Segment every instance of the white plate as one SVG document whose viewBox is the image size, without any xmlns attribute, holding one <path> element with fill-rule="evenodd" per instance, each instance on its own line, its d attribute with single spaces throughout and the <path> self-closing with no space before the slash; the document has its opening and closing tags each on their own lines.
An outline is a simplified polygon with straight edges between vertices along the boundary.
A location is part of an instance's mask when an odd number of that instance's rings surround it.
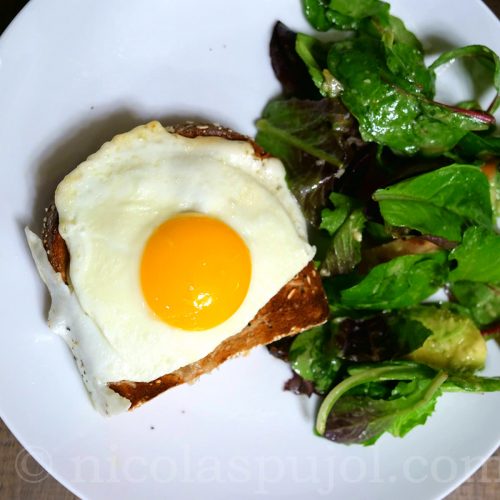
<svg viewBox="0 0 500 500">
<path fill-rule="evenodd" d="M 58 180 L 112 135 L 153 118 L 171 122 L 186 118 L 213 120 L 252 135 L 255 121 L 268 99 L 279 92 L 267 55 L 271 27 L 277 18 L 296 29 L 310 31 L 302 16 L 299 0 L 273 0 L 188 2 L 184 0 L 32 0 L 0 40 L 0 163 L 2 171 L 0 202 L 0 261 L 2 281 L 0 296 L 2 325 L 0 359 L 0 414 L 17 438 L 49 472 L 79 496 L 91 498 L 250 498 L 256 496 L 312 498 L 320 497 L 405 499 L 439 497 L 457 486 L 481 464 L 500 442 L 499 395 L 447 395 L 439 401 L 436 413 L 425 426 L 417 428 L 402 440 L 386 436 L 374 447 L 339 446 L 312 435 L 313 404 L 281 390 L 289 368 L 260 349 L 243 358 L 231 361 L 193 386 L 177 387 L 136 411 L 110 419 L 102 418 L 92 409 L 68 349 L 46 328 L 47 295 L 30 258 L 22 230 L 26 223 L 39 228 L 38 222 Z M 427 46 L 484 43 L 500 52 L 499 23 L 479 0 L 406 2 L 394 1 L 393 11 L 421 36 Z M 489 373 L 500 374 L 500 350 L 492 344 L 488 361 Z"/>
</svg>

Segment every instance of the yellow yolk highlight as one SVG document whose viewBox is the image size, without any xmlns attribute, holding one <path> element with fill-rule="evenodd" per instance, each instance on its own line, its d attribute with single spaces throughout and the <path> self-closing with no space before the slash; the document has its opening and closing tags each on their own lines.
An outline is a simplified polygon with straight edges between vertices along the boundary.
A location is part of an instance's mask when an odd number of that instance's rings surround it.
<svg viewBox="0 0 500 500">
<path fill-rule="evenodd" d="M 214 327 L 228 319 L 239 308 L 248 291 L 251 274 L 251 262 L 250 253 L 244 241 L 232 228 L 220 220 L 197 213 L 186 213 L 174 217 L 161 224 L 152 234 L 146 243 L 141 262 L 140 275 L 143 294 L 147 303 L 160 319 L 172 326 L 187 330 L 204 330 Z"/>
</svg>

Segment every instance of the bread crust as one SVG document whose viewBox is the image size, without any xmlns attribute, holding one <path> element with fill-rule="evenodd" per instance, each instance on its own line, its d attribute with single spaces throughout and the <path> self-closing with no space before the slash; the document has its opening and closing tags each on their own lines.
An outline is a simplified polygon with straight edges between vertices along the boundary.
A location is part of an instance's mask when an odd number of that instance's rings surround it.
<svg viewBox="0 0 500 500">
<path fill-rule="evenodd" d="M 200 376 L 211 371 L 227 360 L 260 345 L 264 345 L 289 335 L 293 335 L 327 321 L 329 310 L 320 277 L 311 261 L 271 299 L 242 331 L 225 340 L 211 353 L 199 360 L 149 382 L 138 382 L 123 380 L 108 383 L 109 388 L 130 401 L 132 410 L 170 388 L 188 382 L 193 382 Z M 55 271 L 60 273 L 64 282 L 68 284 L 70 257 L 66 244 L 58 229 L 59 219 L 57 209 L 54 203 L 47 210 L 42 231 L 42 240 L 50 263 Z M 262 148 L 249 138 L 231 130 L 214 124 L 203 125 L 190 123 L 167 127 L 168 131 L 190 138 L 202 136 L 221 137 L 229 140 L 246 141 L 251 144 L 257 158 L 270 157 Z"/>
<path fill-rule="evenodd" d="M 68 283 L 69 253 L 65 242 L 59 232 L 59 217 L 56 206 L 53 202 L 46 210 L 46 214 L 43 220 L 42 235 L 42 242 L 48 257 L 50 263 L 55 271 L 60 273 L 63 280 L 66 284 Z"/>
<path fill-rule="evenodd" d="M 328 315 L 328 309 L 319 275 L 311 262 L 279 291 L 264 307 L 260 309 L 252 321 L 239 333 L 225 340 L 212 352 L 200 360 L 156 379 L 151 382 L 139 382 L 121 381 L 108 384 L 111 389 L 131 401 L 132 408 L 138 406 L 170 388 L 187 382 L 193 382 L 200 376 L 211 371 L 227 360 L 260 345 L 264 345 L 289 335 L 294 335 L 304 330 L 325 322 Z"/>
</svg>

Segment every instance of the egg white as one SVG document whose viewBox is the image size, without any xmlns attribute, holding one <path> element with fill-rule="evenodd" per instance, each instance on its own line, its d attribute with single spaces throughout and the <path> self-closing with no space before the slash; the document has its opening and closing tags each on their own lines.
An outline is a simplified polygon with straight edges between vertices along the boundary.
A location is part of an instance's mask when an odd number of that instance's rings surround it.
<svg viewBox="0 0 500 500">
<path fill-rule="evenodd" d="M 116 393 L 107 386 L 108 381 L 116 380 L 113 375 L 127 369 L 121 366 L 123 362 L 90 317 L 83 311 L 74 292 L 63 282 L 60 274 L 55 272 L 50 263 L 40 238 L 26 227 L 26 236 L 39 273 L 48 289 L 52 300 L 48 318 L 48 324 L 52 331 L 64 339 L 73 355 L 93 405 L 101 414 L 108 415 L 118 414 L 129 409 L 131 405 L 130 401 Z"/>
<path fill-rule="evenodd" d="M 59 323 L 67 308 L 74 319 L 78 307 L 88 321 L 77 320 L 71 327 L 71 340 L 95 345 L 79 352 L 93 387 L 105 387 L 107 382 L 123 380 L 149 381 L 203 358 L 224 340 L 242 330 L 264 305 L 297 273 L 312 259 L 315 250 L 307 242 L 305 222 L 297 203 L 286 186 L 284 168 L 277 159 L 257 159 L 250 143 L 213 137 L 186 138 L 168 131 L 159 122 L 151 122 L 114 138 L 65 177 L 56 190 L 55 201 L 59 216 L 59 230 L 68 247 L 70 255 L 70 287 L 54 280 L 42 259 L 32 234 L 29 239 L 39 269 L 49 287 Z M 236 230 L 249 248 L 252 264 L 252 275 L 248 292 L 239 309 L 228 319 L 216 327 L 203 331 L 186 331 L 167 325 L 150 310 L 142 294 L 139 276 L 139 265 L 144 246 L 151 233 L 164 221 L 177 214 L 186 211 L 198 212 L 218 218 Z M 103 402 L 94 402 L 102 411 Z"/>
</svg>

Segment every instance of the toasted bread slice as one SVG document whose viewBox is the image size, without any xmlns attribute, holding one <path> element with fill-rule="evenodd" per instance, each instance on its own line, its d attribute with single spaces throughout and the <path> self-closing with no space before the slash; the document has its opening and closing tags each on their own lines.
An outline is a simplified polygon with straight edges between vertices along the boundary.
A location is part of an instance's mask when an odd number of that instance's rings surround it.
<svg viewBox="0 0 500 500">
<path fill-rule="evenodd" d="M 252 321 L 240 332 L 225 340 L 211 353 L 199 360 L 149 382 L 139 382 L 124 380 L 109 382 L 108 387 L 116 393 L 130 401 L 130 410 L 153 398 L 171 387 L 196 380 L 201 375 L 209 372 L 225 361 L 257 346 L 267 344 L 289 335 L 293 335 L 325 322 L 328 316 L 328 306 L 320 278 L 311 262 L 291 280 L 263 307 L 259 311 Z M 58 215 L 56 207 L 53 203 L 47 211 L 43 226 L 42 241 L 49 261 L 53 269 L 61 274 L 63 280 L 67 285 L 70 256 L 65 242 L 58 230 Z M 191 138 L 202 136 L 216 136 L 230 140 L 247 141 L 251 144 L 257 157 L 264 158 L 269 156 L 259 146 L 250 139 L 229 129 L 214 125 L 196 125 L 190 123 L 170 128 L 169 131 Z"/>
</svg>

